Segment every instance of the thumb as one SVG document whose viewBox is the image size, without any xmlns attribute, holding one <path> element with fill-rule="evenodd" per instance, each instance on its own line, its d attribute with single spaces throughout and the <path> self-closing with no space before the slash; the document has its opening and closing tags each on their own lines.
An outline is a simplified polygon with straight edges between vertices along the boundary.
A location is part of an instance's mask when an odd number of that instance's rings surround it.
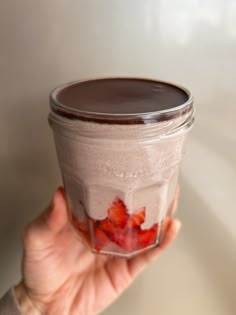
<svg viewBox="0 0 236 315">
<path fill-rule="evenodd" d="M 51 243 L 55 238 L 57 234 L 67 226 L 68 222 L 68 218 L 67 211 L 65 194 L 64 189 L 60 187 L 55 192 L 51 203 L 49 207 L 39 215 L 39 216 L 26 226 L 24 233 L 24 245 L 28 248 L 32 248 L 39 249 L 44 247 Z"/>
<path fill-rule="evenodd" d="M 46 208 L 45 217 L 45 222 L 49 229 L 50 230 L 54 233 L 58 233 L 59 232 L 67 225 L 68 221 L 68 217 L 67 210 L 65 193 L 63 188 L 59 187 L 56 191 L 53 197 L 51 204 L 47 210 Z"/>
</svg>

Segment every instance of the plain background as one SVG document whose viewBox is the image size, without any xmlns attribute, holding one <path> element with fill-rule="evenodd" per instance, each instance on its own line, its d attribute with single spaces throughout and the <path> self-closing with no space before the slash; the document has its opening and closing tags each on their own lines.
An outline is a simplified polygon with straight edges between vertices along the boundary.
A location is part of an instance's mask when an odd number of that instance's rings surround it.
<svg viewBox="0 0 236 315">
<path fill-rule="evenodd" d="M 19 1 L 9 0 L 0 2 L 0 168 L 1 172 L 0 249 L 0 295 L 20 279 L 21 244 L 20 239 L 23 226 L 47 205 L 55 188 L 61 181 L 51 133 L 47 121 L 49 91 L 59 84 L 77 79 L 103 76 L 128 75 L 157 78 L 176 82 L 187 86 L 194 94 L 197 107 L 196 124 L 189 138 L 181 175 L 182 191 L 178 215 L 184 222 L 182 233 L 174 245 L 155 263 L 141 275 L 133 285 L 105 314 L 146 314 L 217 315 L 232 315 L 236 313 L 235 293 L 236 289 L 236 212 L 235 206 L 236 182 L 236 0 L 83 0 Z"/>
</svg>

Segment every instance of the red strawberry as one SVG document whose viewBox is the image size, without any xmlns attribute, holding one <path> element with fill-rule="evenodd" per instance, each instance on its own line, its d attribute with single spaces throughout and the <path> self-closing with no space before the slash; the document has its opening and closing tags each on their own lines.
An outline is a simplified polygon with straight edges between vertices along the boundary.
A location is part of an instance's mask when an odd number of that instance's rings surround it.
<svg viewBox="0 0 236 315">
<path fill-rule="evenodd" d="M 128 252 L 131 252 L 135 250 L 137 246 L 137 240 L 138 242 L 137 236 L 133 235 L 132 232 L 125 233 L 124 230 L 123 232 L 117 233 L 111 237 L 111 240 L 115 243 L 120 247 Z"/>
<path fill-rule="evenodd" d="M 77 217 L 76 218 L 75 214 L 72 213 L 72 222 L 75 229 L 83 232 L 87 232 L 89 228 L 88 227 L 88 222 L 86 218 L 84 221 L 79 221 Z"/>
<path fill-rule="evenodd" d="M 123 233 L 119 231 L 117 231 L 117 233 L 110 235 L 110 237 L 111 241 L 117 244 L 118 246 L 123 247 L 123 245 L 125 241 L 125 237 L 124 233 Z"/>
<path fill-rule="evenodd" d="M 106 219 L 99 221 L 99 228 L 108 235 L 114 235 L 116 232 L 117 228 L 111 221 L 106 218 Z"/>
<path fill-rule="evenodd" d="M 141 225 L 143 222 L 144 224 L 145 218 L 145 208 L 143 208 L 141 209 L 129 217 L 128 222 L 127 221 L 128 228 L 134 228 Z"/>
<path fill-rule="evenodd" d="M 73 226 L 76 230 L 79 230 L 79 222 L 77 218 L 74 214 L 75 213 L 71 213 L 71 219 Z"/>
<path fill-rule="evenodd" d="M 132 236 L 133 235 L 128 235 L 130 236 L 126 236 L 125 240 L 122 246 L 121 247 L 128 252 L 131 252 L 137 249 L 137 246 L 138 242 L 137 238 Z"/>
<path fill-rule="evenodd" d="M 86 219 L 86 221 L 80 222 L 80 223 L 79 227 L 82 232 L 88 232 L 89 230 L 89 223 Z"/>
<path fill-rule="evenodd" d="M 86 220 L 82 222 L 78 220 L 76 216 L 74 214 L 72 217 L 72 223 L 75 230 L 75 231 L 80 238 L 81 239 L 85 241 L 86 243 L 90 244 L 90 237 L 89 226 L 89 222 Z"/>
<path fill-rule="evenodd" d="M 138 243 L 140 248 L 144 248 L 155 243 L 156 242 L 157 234 L 157 230 L 158 224 L 154 224 L 151 228 L 147 230 L 143 230 L 139 229 L 138 232 Z"/>
<path fill-rule="evenodd" d="M 94 246 L 95 250 L 99 252 L 101 249 L 109 243 L 109 239 L 105 233 L 101 230 L 99 228 L 95 228 L 94 233 Z"/>
<path fill-rule="evenodd" d="M 123 202 L 119 199 L 118 199 L 113 202 L 111 207 L 108 210 L 108 218 L 111 222 L 120 227 L 124 227 L 128 219 L 128 215 L 126 207 Z"/>
</svg>

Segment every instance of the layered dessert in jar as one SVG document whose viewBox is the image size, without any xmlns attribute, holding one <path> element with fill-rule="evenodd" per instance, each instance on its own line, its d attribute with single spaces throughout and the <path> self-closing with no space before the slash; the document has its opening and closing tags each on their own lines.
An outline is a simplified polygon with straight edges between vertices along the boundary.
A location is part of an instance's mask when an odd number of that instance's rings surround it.
<svg viewBox="0 0 236 315">
<path fill-rule="evenodd" d="M 127 78 L 113 78 L 77 82 L 65 85 L 54 90 L 51 95 L 51 112 L 49 116 L 49 121 L 53 129 L 58 158 L 67 197 L 69 218 L 74 233 L 95 253 L 109 254 L 124 257 L 129 257 L 147 249 L 158 245 L 161 239 L 162 225 L 174 196 L 186 135 L 193 123 L 194 110 L 191 95 L 186 89 L 167 83 L 151 80 Z"/>
</svg>

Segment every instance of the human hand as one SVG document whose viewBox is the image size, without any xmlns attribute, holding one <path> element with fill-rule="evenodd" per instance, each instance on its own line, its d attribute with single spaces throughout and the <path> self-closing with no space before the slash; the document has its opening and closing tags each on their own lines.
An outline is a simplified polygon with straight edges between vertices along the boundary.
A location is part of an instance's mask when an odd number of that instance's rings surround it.
<svg viewBox="0 0 236 315">
<path fill-rule="evenodd" d="M 173 242 L 177 235 L 181 225 L 180 221 L 166 218 L 163 230 L 163 236 L 160 247 L 148 250 L 130 259 L 120 258 L 94 254 L 85 246 L 74 237 L 69 227 L 64 189 L 59 188 L 54 195 L 51 205 L 37 218 L 26 227 L 24 235 L 24 254 L 22 270 L 23 274 L 23 279 L 19 285 L 15 288 L 16 295 L 24 315 L 44 314 L 53 315 L 94 315 L 99 313 L 115 300 L 132 282 L 136 276 L 164 250 L 169 245 Z M 171 213 L 176 209 L 178 197 L 178 191 L 173 203 Z"/>
</svg>

